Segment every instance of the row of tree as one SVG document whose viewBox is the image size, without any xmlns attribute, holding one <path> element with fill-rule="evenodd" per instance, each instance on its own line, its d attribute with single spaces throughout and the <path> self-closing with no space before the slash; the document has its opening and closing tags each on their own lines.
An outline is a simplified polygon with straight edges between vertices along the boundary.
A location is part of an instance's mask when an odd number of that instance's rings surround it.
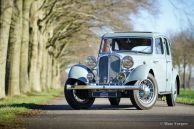
<svg viewBox="0 0 194 129">
<path fill-rule="evenodd" d="M 43 1 L 23 0 L 1 0 L 1 12 L 0 41 L 1 39 L 0 48 L 0 98 L 7 96 L 5 95 L 13 96 L 22 94 L 26 94 L 33 91 L 38 92 L 52 88 L 56 88 L 60 87 L 59 79 L 60 73 L 59 64 L 57 59 L 53 57 L 51 53 L 49 53 L 49 47 L 46 46 L 49 38 L 53 35 L 53 31 L 52 26 L 45 27 L 41 25 L 40 20 L 41 19 L 45 18 L 45 12 L 41 8 L 45 7 Z M 43 30 L 46 29 L 46 31 Z"/>
<path fill-rule="evenodd" d="M 192 71 L 194 64 L 194 32 L 192 28 L 194 27 L 190 26 L 190 28 L 186 30 L 184 30 L 178 33 L 171 35 L 171 39 L 173 43 L 172 42 L 173 56 L 174 65 L 177 66 L 179 73 L 182 79 L 182 88 L 191 88 L 192 86 Z"/>
<path fill-rule="evenodd" d="M 154 4 L 153 0 L 127 1 L 119 0 L 82 0 L 84 1 L 76 0 L 0 0 L 0 98 L 4 98 L 6 96 L 12 96 L 34 92 L 39 92 L 53 88 L 57 88 L 61 86 L 59 80 L 61 72 L 64 70 L 64 66 L 74 60 L 74 61 L 84 56 L 97 51 L 96 45 L 97 37 L 90 31 L 91 27 L 111 26 L 113 29 L 125 31 L 131 28 L 130 23 L 126 22 L 129 13 L 134 12 L 140 7 L 145 8 L 152 11 L 155 4 Z M 92 41 L 92 44 L 88 43 Z"/>
<path fill-rule="evenodd" d="M 173 12 L 175 16 L 177 19 L 177 24 L 179 24 L 179 28 L 177 28 L 177 32 L 173 33 L 174 34 L 170 33 L 170 37 L 172 42 L 173 56 L 174 66 L 176 66 L 178 68 L 179 74 L 181 78 L 181 84 L 182 88 L 191 88 L 193 85 L 192 81 L 193 79 L 193 73 L 192 73 L 194 65 L 194 31 L 193 16 L 194 14 L 192 10 L 192 1 L 167 0 L 172 5 L 174 12 Z"/>
</svg>

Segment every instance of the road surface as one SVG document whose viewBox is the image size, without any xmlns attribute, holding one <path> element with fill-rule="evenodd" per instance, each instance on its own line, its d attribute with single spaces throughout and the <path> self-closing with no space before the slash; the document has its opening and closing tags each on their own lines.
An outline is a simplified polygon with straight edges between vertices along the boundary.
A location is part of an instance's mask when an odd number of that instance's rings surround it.
<svg viewBox="0 0 194 129">
<path fill-rule="evenodd" d="M 114 107 L 110 106 L 108 99 L 96 99 L 94 105 L 91 109 L 87 110 L 72 110 L 68 105 L 66 101 L 63 96 L 61 96 L 49 102 L 48 105 L 40 105 L 35 108 L 41 110 L 45 110 L 38 115 L 32 116 L 34 117 L 29 117 L 23 118 L 25 121 L 24 127 L 28 129 L 141 129 L 160 129 L 164 128 L 175 129 L 182 128 L 186 129 L 190 129 L 190 128 L 194 129 L 194 106 L 181 104 L 177 104 L 176 107 L 168 107 L 166 103 L 162 101 L 158 101 L 152 109 L 148 110 L 138 110 L 133 107 L 129 99 L 122 99 L 119 107 Z"/>
</svg>

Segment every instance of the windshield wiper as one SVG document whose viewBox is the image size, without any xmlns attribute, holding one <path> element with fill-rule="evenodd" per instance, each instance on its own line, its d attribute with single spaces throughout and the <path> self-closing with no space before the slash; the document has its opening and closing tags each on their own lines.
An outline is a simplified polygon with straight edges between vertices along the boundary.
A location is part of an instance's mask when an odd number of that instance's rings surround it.
<svg viewBox="0 0 194 129">
<path fill-rule="evenodd" d="M 148 46 L 142 50 L 142 52 L 147 49 L 151 47 L 149 46 Z"/>
<path fill-rule="evenodd" d="M 124 50 L 121 50 L 117 51 L 113 51 L 116 52 L 126 52 L 139 53 L 147 54 L 151 54 L 151 51 L 150 53 L 141 51 L 136 51 Z"/>
<path fill-rule="evenodd" d="M 142 51 L 135 51 L 138 53 L 149 54 L 150 54 L 150 53 Z"/>
<path fill-rule="evenodd" d="M 149 52 L 145 52 L 146 49 L 150 48 L 150 46 L 147 46 L 147 47 L 140 51 L 134 51 L 138 53 L 151 54 Z"/>
<path fill-rule="evenodd" d="M 128 52 L 140 53 L 146 54 L 150 54 L 150 53 L 142 51 L 130 51 Z"/>
</svg>

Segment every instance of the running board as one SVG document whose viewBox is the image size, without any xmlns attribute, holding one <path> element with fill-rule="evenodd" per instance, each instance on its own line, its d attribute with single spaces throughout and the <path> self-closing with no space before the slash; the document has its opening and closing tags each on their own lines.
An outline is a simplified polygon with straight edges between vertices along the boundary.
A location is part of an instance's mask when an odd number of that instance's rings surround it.
<svg viewBox="0 0 194 129">
<path fill-rule="evenodd" d="M 164 95 L 173 93 L 170 91 L 163 91 L 158 93 L 160 94 L 158 95 Z"/>
</svg>

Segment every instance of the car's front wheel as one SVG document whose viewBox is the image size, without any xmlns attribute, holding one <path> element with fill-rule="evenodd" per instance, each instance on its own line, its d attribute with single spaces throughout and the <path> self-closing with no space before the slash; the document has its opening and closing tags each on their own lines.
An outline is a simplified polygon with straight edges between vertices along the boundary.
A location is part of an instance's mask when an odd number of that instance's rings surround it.
<svg viewBox="0 0 194 129">
<path fill-rule="evenodd" d="M 138 109 L 145 110 L 145 109 L 149 109 L 153 107 L 157 99 L 158 95 L 158 87 L 155 79 L 153 75 L 151 74 L 149 74 L 147 78 L 147 79 L 144 80 L 139 82 L 138 80 L 136 83 L 136 85 L 139 85 L 143 88 L 140 90 L 134 90 L 131 92 L 131 96 L 130 98 L 133 105 Z"/>
<path fill-rule="evenodd" d="M 74 109 L 78 109 L 76 110 L 83 109 L 87 109 L 91 107 L 94 102 L 95 98 L 93 98 L 89 97 L 89 91 L 87 90 L 72 90 L 66 89 L 66 86 L 69 85 L 85 85 L 80 83 L 82 82 L 72 81 L 74 80 L 68 80 L 65 85 L 64 91 L 65 97 L 67 101 L 67 103 Z"/>
</svg>

